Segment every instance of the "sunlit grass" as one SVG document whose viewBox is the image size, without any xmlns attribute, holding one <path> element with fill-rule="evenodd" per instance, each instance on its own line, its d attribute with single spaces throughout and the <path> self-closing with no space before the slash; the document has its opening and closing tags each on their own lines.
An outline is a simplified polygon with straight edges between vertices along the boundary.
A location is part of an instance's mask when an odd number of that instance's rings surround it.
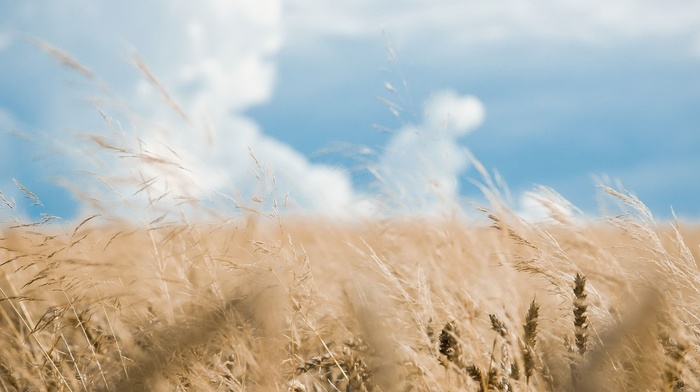
<svg viewBox="0 0 700 392">
<path fill-rule="evenodd" d="M 550 190 L 542 200 L 551 218 L 540 224 L 526 222 L 503 202 L 484 168 L 476 164 L 484 179 L 483 191 L 490 205 L 441 217 L 398 215 L 339 222 L 301 214 L 287 215 L 271 191 L 267 208 L 254 199 L 239 205 L 236 215 L 216 210 L 218 205 L 175 194 L 152 173 L 166 167 L 168 179 L 187 169 L 149 150 L 142 140 L 121 143 L 93 136 L 94 153 L 128 166 L 131 178 L 89 171 L 86 176 L 120 197 L 102 200 L 90 188 L 74 190 L 91 212 L 73 223 L 47 215 L 35 222 L 22 219 L 17 203 L 3 196 L 4 225 L 0 239 L 0 385 L 2 390 L 287 391 L 600 391 L 699 390 L 700 276 L 697 264 L 700 233 L 696 227 L 656 222 L 642 202 L 624 191 L 602 188 L 627 211 L 621 215 L 598 218 L 561 214 L 563 199 Z M 17 188 L 34 204 L 41 205 L 40 198 L 17 181 Z M 274 182 L 255 159 L 262 183 Z M 71 67 L 80 66 L 69 57 L 58 56 Z M 233 204 L 240 199 L 220 195 Z"/>
</svg>

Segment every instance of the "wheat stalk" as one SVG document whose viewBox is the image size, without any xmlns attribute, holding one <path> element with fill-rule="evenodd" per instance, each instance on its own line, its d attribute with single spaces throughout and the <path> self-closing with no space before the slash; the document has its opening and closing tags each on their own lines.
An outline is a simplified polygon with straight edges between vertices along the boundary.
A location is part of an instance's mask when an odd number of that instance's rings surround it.
<svg viewBox="0 0 700 392">
<path fill-rule="evenodd" d="M 578 273 L 575 275 L 575 283 L 573 291 L 575 296 L 573 313 L 574 315 L 575 343 L 578 350 L 579 354 L 583 356 L 587 349 L 588 329 L 588 318 L 586 314 L 588 305 L 587 300 L 587 295 L 585 291 L 586 277 Z"/>
<path fill-rule="evenodd" d="M 439 352 L 442 356 L 440 359 L 440 363 L 447 368 L 451 362 L 459 368 L 461 363 L 461 348 L 459 342 L 459 330 L 455 320 L 447 323 L 440 333 L 439 340 Z"/>
<path fill-rule="evenodd" d="M 523 355 L 524 370 L 526 378 L 526 382 L 529 383 L 531 377 L 533 376 L 535 368 L 535 357 L 534 350 L 536 343 L 537 330 L 538 324 L 539 306 L 536 302 L 536 299 L 533 299 L 528 310 L 523 328 L 524 328 L 523 347 L 522 353 Z"/>
</svg>

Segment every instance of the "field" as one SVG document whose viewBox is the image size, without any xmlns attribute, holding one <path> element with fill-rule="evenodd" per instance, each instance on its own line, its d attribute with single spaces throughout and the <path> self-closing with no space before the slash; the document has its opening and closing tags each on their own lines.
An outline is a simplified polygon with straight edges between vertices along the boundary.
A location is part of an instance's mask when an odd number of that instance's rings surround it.
<svg viewBox="0 0 700 392">
<path fill-rule="evenodd" d="M 482 211 L 483 221 L 397 217 L 347 224 L 308 218 L 248 213 L 236 219 L 191 223 L 184 219 L 138 226 L 99 215 L 71 224 L 8 223 L 0 235 L 1 288 L 0 389 L 10 391 L 126 391 L 338 391 L 661 391 L 700 390 L 698 343 L 700 277 L 697 266 L 700 231 L 694 226 L 655 223 L 638 199 L 607 189 L 630 213 L 582 222 L 555 215 L 549 224 L 529 225 L 497 202 Z"/>
<path fill-rule="evenodd" d="M 375 218 L 342 222 L 281 212 L 277 208 L 241 208 L 236 215 L 197 210 L 197 201 L 169 197 L 170 189 L 157 189 L 154 178 L 182 175 L 181 167 L 145 150 L 143 139 L 116 145 L 103 137 L 91 136 L 92 145 L 115 156 L 91 167 L 131 169 L 130 178 L 86 173 L 115 193 L 128 188 L 133 200 L 104 198 L 89 187 L 73 184 L 74 193 L 94 212 L 72 222 L 45 215 L 35 223 L 24 217 L 14 200 L 0 193 L 0 334 L 0 389 L 6 391 L 329 391 L 700 391 L 700 246 L 700 226 L 655 221 L 643 203 L 627 192 L 601 187 L 622 213 L 606 218 L 564 214 L 566 202 L 551 190 L 542 189 L 543 202 L 549 209 L 549 220 L 530 224 L 509 208 L 483 169 L 485 205 L 466 212 L 432 217 L 389 213 Z M 66 55 L 51 52 L 63 64 L 80 71 L 82 66 Z M 18 189 L 34 204 L 41 205 L 37 196 L 17 182 Z M 177 201 L 175 208 L 162 212 L 159 202 Z M 259 173 L 267 174 L 253 156 Z M 256 175 L 264 183 L 271 179 Z"/>
</svg>

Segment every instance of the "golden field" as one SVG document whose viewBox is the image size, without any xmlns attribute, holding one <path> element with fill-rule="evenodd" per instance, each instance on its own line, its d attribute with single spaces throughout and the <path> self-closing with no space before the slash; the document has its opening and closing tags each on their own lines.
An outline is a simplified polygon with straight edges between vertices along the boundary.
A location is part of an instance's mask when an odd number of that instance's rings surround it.
<svg viewBox="0 0 700 392">
<path fill-rule="evenodd" d="M 352 224 L 250 213 L 244 218 L 201 223 L 157 222 L 139 227 L 95 216 L 71 225 L 7 224 L 0 237 L 1 288 L 0 389 L 10 391 L 472 391 L 700 391 L 700 369 L 698 351 L 700 275 L 697 266 L 700 231 L 697 227 L 654 222 L 635 198 L 606 189 L 631 209 L 629 214 L 581 222 L 554 215 L 549 224 L 529 224 L 498 203 L 483 211 L 484 220 L 476 223 L 452 219 L 395 217 Z"/>
<path fill-rule="evenodd" d="M 21 219 L 16 202 L 0 194 L 4 222 L 0 232 L 0 391 L 497 391 L 700 391 L 700 226 L 655 221 L 644 205 L 631 194 L 603 188 L 622 208 L 620 215 L 596 218 L 563 214 L 562 201 L 554 192 L 545 190 L 544 204 L 551 214 L 546 223 L 530 224 L 506 206 L 483 167 L 474 162 L 486 185 L 480 186 L 489 205 L 454 216 L 477 215 L 478 219 L 392 215 L 348 223 L 278 213 L 258 212 L 237 205 L 244 213 L 231 217 L 192 219 L 197 214 L 157 210 L 158 201 L 167 200 L 170 189 L 155 189 L 156 178 L 183 175 L 184 167 L 150 151 L 138 135 L 120 144 L 95 135 L 86 137 L 112 156 L 82 172 L 117 194 L 148 195 L 146 210 L 132 209 L 134 217 L 156 214 L 142 224 L 123 218 L 126 199 L 113 204 L 89 187 L 70 187 L 91 213 L 74 223 L 47 217 L 37 223 Z M 85 75 L 85 68 L 63 52 L 41 46 L 63 64 Z M 178 108 L 142 63 L 136 65 L 177 110 Z M 253 156 L 255 176 L 264 184 L 271 176 Z M 21 192 L 38 205 L 38 197 L 17 182 Z M 109 116 L 98 109 L 114 136 L 119 137 Z M 125 167 L 126 179 L 109 171 Z"/>
</svg>

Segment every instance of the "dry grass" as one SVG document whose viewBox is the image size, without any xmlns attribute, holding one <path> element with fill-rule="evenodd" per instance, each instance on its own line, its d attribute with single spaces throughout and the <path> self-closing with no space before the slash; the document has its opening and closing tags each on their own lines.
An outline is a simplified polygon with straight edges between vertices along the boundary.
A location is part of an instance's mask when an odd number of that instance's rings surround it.
<svg viewBox="0 0 700 392">
<path fill-rule="evenodd" d="M 191 221 L 192 213 L 164 212 L 156 206 L 170 190 L 155 189 L 151 178 L 138 171 L 138 163 L 157 164 L 177 172 L 180 164 L 150 153 L 143 142 L 123 145 L 95 136 L 96 145 L 132 163 L 137 173 L 131 183 L 136 195 L 148 194 L 145 215 L 154 217 L 139 225 L 116 219 L 122 211 L 91 193 L 81 197 L 99 213 L 72 224 L 58 224 L 48 215 L 36 223 L 16 219 L 16 205 L 0 194 L 4 210 L 10 218 L 0 234 L 0 389 L 10 391 L 500 391 L 700 391 L 700 313 L 699 228 L 656 223 L 642 203 L 630 195 L 610 189 L 605 190 L 631 210 L 627 214 L 581 223 L 560 214 L 557 197 L 551 198 L 552 224 L 533 225 L 524 222 L 503 205 L 487 177 L 483 189 L 492 205 L 482 209 L 484 221 L 493 223 L 399 217 L 345 225 L 316 219 L 247 212 L 239 217 Z M 110 185 L 109 174 L 88 173 L 117 193 Z M 40 205 L 39 197 L 17 183 L 29 198 Z M 70 57 L 58 56 L 71 67 L 78 63 Z"/>
<path fill-rule="evenodd" d="M 18 225 L 4 228 L 0 242 L 2 351 L 0 382 L 3 390 L 220 390 L 361 391 L 524 390 L 577 391 L 698 390 L 698 277 L 695 256 L 686 251 L 675 228 L 650 227 L 631 217 L 614 219 L 614 226 L 531 226 L 504 216 L 497 229 L 457 222 L 430 222 L 401 219 L 369 222 L 353 226 L 296 220 L 267 223 L 254 218 L 224 223 L 135 227 L 106 224 L 102 216 L 68 227 Z"/>
</svg>

